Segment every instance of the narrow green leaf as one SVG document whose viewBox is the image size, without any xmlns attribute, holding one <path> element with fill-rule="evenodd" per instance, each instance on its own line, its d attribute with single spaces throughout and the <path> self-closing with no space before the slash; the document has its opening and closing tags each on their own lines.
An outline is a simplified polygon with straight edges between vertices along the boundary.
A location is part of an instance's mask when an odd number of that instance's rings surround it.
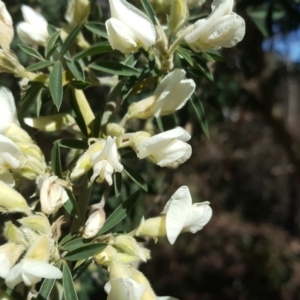
<svg viewBox="0 0 300 300">
<path fill-rule="evenodd" d="M 99 61 L 95 63 L 94 63 L 88 66 L 91 67 L 93 69 L 104 72 L 117 75 L 130 76 L 137 76 L 140 74 L 139 70 L 136 69 L 125 65 L 123 64 L 110 61 Z"/>
<path fill-rule="evenodd" d="M 91 83 L 86 81 L 82 82 L 84 81 L 75 80 L 71 80 L 70 83 L 74 88 L 79 90 L 83 90 L 91 86 Z"/>
<path fill-rule="evenodd" d="M 37 300 L 42 300 L 49 299 L 51 292 L 55 284 L 56 279 L 45 279 L 42 284 L 39 290 L 39 294 L 38 295 Z M 61 266 L 61 261 L 59 261 L 55 263 L 55 266 L 59 268 L 60 270 Z"/>
<path fill-rule="evenodd" d="M 141 2 L 148 16 L 154 25 L 157 25 L 156 17 L 155 12 L 152 6 L 148 0 L 141 0 Z"/>
<path fill-rule="evenodd" d="M 74 92 L 72 88 L 70 91 L 69 99 L 70 101 L 70 105 L 72 109 L 72 113 L 71 114 L 74 118 L 82 133 L 86 136 L 88 136 L 88 132 L 87 129 L 81 110 L 80 111 Z"/>
<path fill-rule="evenodd" d="M 66 63 L 70 71 L 71 71 L 75 78 L 81 81 L 85 81 L 85 75 L 83 70 L 80 64 L 77 60 L 66 60 Z"/>
<path fill-rule="evenodd" d="M 67 234 L 64 238 L 63 237 L 59 243 L 60 246 L 62 246 L 73 239 L 73 238 L 77 236 L 75 233 L 71 233 Z"/>
<path fill-rule="evenodd" d="M 47 68 L 54 65 L 55 63 L 51 61 L 42 61 L 37 63 L 36 63 L 26 68 L 26 70 L 32 72 L 37 71 L 42 69 Z"/>
<path fill-rule="evenodd" d="M 56 48 L 56 45 L 58 41 L 58 39 L 60 35 L 60 31 L 54 31 L 50 36 L 46 45 L 45 50 L 45 54 L 46 58 L 50 58 L 49 57 Z"/>
<path fill-rule="evenodd" d="M 106 220 L 106 221 L 103 226 L 100 230 L 98 234 L 98 236 L 106 232 L 122 221 L 125 218 L 136 203 L 140 195 L 140 190 L 138 190 L 129 197 L 121 204 L 117 207 L 114 211 Z"/>
<path fill-rule="evenodd" d="M 72 216 L 77 219 L 78 219 L 80 215 L 79 212 L 79 208 L 75 197 L 73 193 L 68 189 L 66 189 L 66 191 L 69 197 L 69 199 L 68 201 L 64 203 L 64 207 L 67 212 Z"/>
<path fill-rule="evenodd" d="M 111 52 L 113 50 L 108 42 L 102 42 L 93 45 L 90 47 L 78 53 L 74 56 L 73 55 L 73 59 L 80 59 L 85 58 L 89 56 L 93 56 L 105 53 Z"/>
<path fill-rule="evenodd" d="M 200 64 L 196 64 L 196 68 L 187 68 L 187 74 L 198 77 L 203 78 L 203 77 L 207 79 L 209 81 L 213 83 L 214 82 L 214 78 L 213 75 L 206 66 L 201 66 Z"/>
<path fill-rule="evenodd" d="M 179 47 L 178 47 L 176 51 L 177 51 L 177 54 L 183 58 L 183 59 L 187 61 L 189 65 L 193 66 L 193 60 L 191 56 L 192 53 L 189 51 L 183 48 Z"/>
<path fill-rule="evenodd" d="M 143 178 L 137 171 L 123 163 L 125 173 L 127 174 L 129 178 L 130 178 L 140 187 L 145 191 L 147 192 L 148 191 L 148 187 L 144 179 Z"/>
<path fill-rule="evenodd" d="M 198 122 L 201 127 L 207 138 L 209 138 L 209 130 L 207 120 L 205 114 L 204 109 L 201 102 L 195 93 L 193 93 L 193 94 L 188 102 Z"/>
<path fill-rule="evenodd" d="M 114 186 L 115 196 L 118 197 L 120 195 L 122 186 L 122 174 L 118 172 L 115 172 L 113 176 L 114 177 L 113 182 Z"/>
<path fill-rule="evenodd" d="M 108 244 L 100 243 L 91 243 L 87 245 L 86 245 L 75 250 L 69 252 L 65 257 L 66 260 L 72 261 L 76 261 L 89 258 L 90 257 L 102 251 L 107 245 Z"/>
<path fill-rule="evenodd" d="M 219 51 L 215 50 L 210 50 L 208 51 L 204 51 L 200 53 L 206 60 L 215 62 L 216 61 L 223 61 L 224 63 L 225 59 Z"/>
<path fill-rule="evenodd" d="M 62 178 L 62 170 L 61 161 L 60 148 L 58 142 L 55 142 L 52 149 L 51 154 L 51 166 L 54 173 L 54 174 L 60 178 Z"/>
<path fill-rule="evenodd" d="M 50 74 L 49 79 L 49 85 L 50 93 L 52 97 L 53 101 L 56 106 L 58 111 L 59 111 L 61 104 L 62 104 L 63 94 L 62 75 L 63 71 L 62 66 L 60 62 L 56 62 Z"/>
<path fill-rule="evenodd" d="M 43 56 L 37 51 L 34 49 L 26 45 L 20 44 L 18 44 L 18 45 L 23 51 L 29 55 L 34 57 L 40 60 L 44 60 Z"/>
<path fill-rule="evenodd" d="M 60 58 L 62 58 L 69 49 L 71 45 L 72 45 L 76 38 L 79 33 L 84 25 L 84 23 L 81 23 L 75 27 L 68 36 L 63 45 L 60 51 Z"/>
<path fill-rule="evenodd" d="M 68 242 L 63 246 L 62 247 L 63 250 L 68 251 L 70 252 L 88 245 L 92 244 L 90 239 L 88 240 L 80 237 L 78 238 L 77 238 Z"/>
<path fill-rule="evenodd" d="M 35 82 L 31 82 L 20 102 L 20 108 L 19 112 L 22 120 L 23 118 L 23 117 L 26 113 L 36 102 L 36 100 L 39 94 L 44 87 L 44 85 L 43 83 Z"/>
<path fill-rule="evenodd" d="M 36 117 L 39 117 L 40 116 L 40 112 L 42 105 L 42 97 L 43 89 L 40 89 L 38 95 L 37 93 L 36 102 Z"/>
<path fill-rule="evenodd" d="M 59 145 L 62 147 L 74 149 L 79 149 L 86 150 L 88 147 L 88 143 L 85 141 L 77 139 L 63 139 L 58 141 Z"/>
<path fill-rule="evenodd" d="M 77 294 L 75 289 L 74 284 L 72 277 L 72 275 L 67 263 L 65 262 L 64 261 L 63 268 L 63 278 L 62 278 L 64 294 L 64 300 L 78 300 Z"/>
<path fill-rule="evenodd" d="M 87 29 L 92 32 L 102 37 L 107 38 L 107 34 L 105 24 L 96 22 L 90 22 L 85 24 L 86 29 Z"/>
</svg>

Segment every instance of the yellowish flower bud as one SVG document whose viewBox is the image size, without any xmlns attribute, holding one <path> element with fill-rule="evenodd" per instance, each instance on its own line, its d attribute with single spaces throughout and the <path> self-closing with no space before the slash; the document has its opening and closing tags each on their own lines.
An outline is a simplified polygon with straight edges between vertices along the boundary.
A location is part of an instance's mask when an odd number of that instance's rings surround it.
<svg viewBox="0 0 300 300">
<path fill-rule="evenodd" d="M 69 0 L 67 10 L 65 14 L 65 18 L 67 21 L 71 26 L 75 26 L 80 23 L 86 21 L 89 15 L 90 11 L 90 1 L 88 0 Z"/>
<path fill-rule="evenodd" d="M 4 183 L 4 182 L 0 181 L 0 212 L 8 212 L 6 213 L 20 212 L 27 215 L 31 215 L 32 214 L 30 209 L 28 206 L 26 201 L 21 194 Z"/>
<path fill-rule="evenodd" d="M 105 222 L 106 218 L 105 212 L 102 206 L 98 206 L 96 210 L 92 210 L 92 212 L 88 218 L 85 224 L 85 226 L 83 232 L 83 238 L 91 238 L 97 235 L 97 234 L 102 227 Z"/>
<path fill-rule="evenodd" d="M 131 104 L 128 109 L 128 116 L 127 114 L 128 119 L 136 118 L 141 119 L 145 119 L 149 118 L 153 116 L 152 108 L 156 101 L 156 98 L 153 96 L 150 97 L 145 99 Z"/>
<path fill-rule="evenodd" d="M 132 273 L 129 267 L 129 266 L 126 265 L 118 262 L 117 261 L 113 261 L 110 265 L 108 269 L 110 277 L 110 281 L 111 280 L 118 278 L 131 278 Z"/>
<path fill-rule="evenodd" d="M 108 123 L 106 127 L 106 131 L 107 135 L 114 137 L 118 137 L 124 134 L 125 133 L 125 129 L 118 124 L 114 123 Z"/>
<path fill-rule="evenodd" d="M 15 123 L 11 123 L 3 130 L 3 134 L 12 140 L 16 143 L 22 142 L 23 143 L 31 143 L 33 142 L 31 138 L 28 133 L 17 124 Z"/>
<path fill-rule="evenodd" d="M 49 235 L 50 235 L 51 231 L 51 226 L 47 217 L 41 213 L 42 214 L 37 215 L 33 215 L 28 217 L 25 217 L 17 220 L 17 221 L 25 227 L 27 227 L 35 231 L 40 234 Z"/>
<path fill-rule="evenodd" d="M 27 252 L 24 258 L 29 259 L 40 261 L 48 261 L 50 253 L 50 241 L 48 237 L 40 235 L 37 239 L 36 239 Z"/>
<path fill-rule="evenodd" d="M 10 44 L 14 36 L 14 32 L 12 19 L 6 8 L 5 4 L 1 1 L 0 2 L 0 46 L 5 50 L 9 50 L 10 46 Z"/>
<path fill-rule="evenodd" d="M 151 137 L 151 135 L 147 132 L 143 131 L 139 131 L 132 135 L 129 141 L 130 146 L 136 151 L 143 142 Z"/>
<path fill-rule="evenodd" d="M 167 232 L 166 231 L 166 217 L 167 216 L 163 215 L 158 217 L 152 218 L 146 220 L 142 219 L 141 223 L 137 229 L 135 235 L 138 236 L 147 236 L 151 237 L 155 239 L 158 237 L 162 236 L 166 236 Z"/>
<path fill-rule="evenodd" d="M 23 231 L 16 226 L 10 221 L 6 222 L 4 227 L 3 234 L 4 236 L 8 241 L 13 243 L 27 246 L 28 244 L 28 243 L 25 238 Z"/>
<path fill-rule="evenodd" d="M 111 264 L 117 254 L 117 250 L 113 247 L 114 246 L 108 245 L 104 250 L 94 256 L 94 260 L 98 265 L 102 265 L 106 266 Z"/>
<path fill-rule="evenodd" d="M 189 16 L 189 11 L 187 5 L 186 0 L 174 0 L 171 9 L 171 13 L 168 26 L 171 32 L 175 33 L 181 28 L 188 18 Z"/>
<path fill-rule="evenodd" d="M 16 75 L 14 76 L 18 76 L 22 77 L 25 73 L 25 69 L 20 63 L 14 53 L 14 52 L 7 50 L 0 49 L 0 72 L 12 73 Z"/>
</svg>

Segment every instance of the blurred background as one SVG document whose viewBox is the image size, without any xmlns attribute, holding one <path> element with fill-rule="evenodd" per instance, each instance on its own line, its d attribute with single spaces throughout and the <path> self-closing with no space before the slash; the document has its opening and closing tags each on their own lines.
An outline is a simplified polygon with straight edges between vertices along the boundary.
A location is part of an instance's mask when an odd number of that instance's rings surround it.
<svg viewBox="0 0 300 300">
<path fill-rule="evenodd" d="M 214 84 L 203 78 L 197 78 L 199 86 L 198 93 L 204 107 L 209 128 L 209 139 L 205 136 L 195 121 L 190 121 L 187 109 L 179 112 L 180 124 L 191 128 L 193 135 L 192 141 L 193 154 L 190 160 L 176 169 L 161 169 L 147 163 L 141 166 L 141 172 L 146 180 L 150 179 L 150 193 L 143 196 L 144 202 L 133 217 L 137 223 L 142 215 L 149 216 L 157 215 L 173 192 L 181 185 L 189 185 L 194 201 L 210 201 L 214 214 L 207 226 L 195 235 L 189 234 L 181 235 L 173 247 L 163 239 L 156 244 L 149 242 L 149 246 L 152 251 L 152 261 L 140 266 L 158 295 L 171 295 L 182 300 L 209 300 L 222 299 L 255 300 L 282 299 L 287 300 L 300 299 L 300 9 L 300 0 L 237 0 L 235 11 L 246 20 L 246 37 L 235 48 L 221 50 L 225 61 L 207 65 L 214 74 Z M 39 9 L 51 24 L 60 25 L 67 5 L 67 0 L 5 0 L 16 25 L 22 18 L 19 5 L 26 4 Z M 92 269 L 92 276 L 85 275 L 77 283 L 80 293 L 79 299 L 105 299 L 102 289 L 104 281 L 99 272 Z M 0 74 L 1 85 L 9 86 L 18 99 L 20 93 L 17 82 L 11 75 Z M 209 13 L 211 1 L 207 1 L 201 6 L 195 1 L 195 6 L 191 11 L 191 16 L 204 16 Z M 108 0 L 92 1 L 92 21 L 100 6 L 105 19 L 108 13 Z M 106 96 L 109 90 L 98 88 L 88 94 L 93 107 L 97 107 L 97 98 Z M 49 157 L 48 136 L 33 131 L 38 143 Z M 159 10 L 161 19 L 165 19 L 169 1 L 153 1 L 153 5 Z M 21 56 L 20 60 L 26 65 L 28 58 L 19 52 L 16 39 L 13 49 Z"/>
</svg>

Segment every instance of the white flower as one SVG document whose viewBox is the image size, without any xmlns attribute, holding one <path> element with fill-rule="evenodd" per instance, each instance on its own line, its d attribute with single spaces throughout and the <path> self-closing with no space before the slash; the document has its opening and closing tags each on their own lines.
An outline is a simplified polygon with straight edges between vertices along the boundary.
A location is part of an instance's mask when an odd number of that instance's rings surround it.
<svg viewBox="0 0 300 300">
<path fill-rule="evenodd" d="M 38 261 L 31 259 L 26 259 L 24 258 L 21 262 L 15 265 L 10 271 L 5 281 L 7 286 L 12 289 L 18 284 L 23 281 L 26 286 L 33 286 L 43 278 L 52 279 L 58 279 L 62 278 L 62 272 L 56 267 L 46 262 Z"/>
<path fill-rule="evenodd" d="M 198 20 L 193 26 L 192 31 L 186 35 L 185 40 L 194 51 L 197 52 L 213 49 L 217 49 L 221 47 L 229 48 L 234 46 L 243 39 L 245 32 L 245 22 L 242 18 L 232 11 L 234 0 L 214 0 L 212 4 L 212 12 L 207 18 Z"/>
<path fill-rule="evenodd" d="M 117 148 L 116 143 L 116 137 L 112 138 L 113 137 L 108 136 L 105 144 L 103 148 L 100 152 L 95 153 L 91 156 L 90 161 L 91 165 L 93 165 L 93 174 L 90 181 L 94 181 L 97 177 L 97 182 L 103 182 L 105 179 L 109 185 L 112 185 L 112 175 L 114 171 L 122 173 L 123 169 L 123 165 L 119 161 Z"/>
<path fill-rule="evenodd" d="M 153 96 L 137 102 L 131 104 L 128 110 L 128 119 L 135 118 L 145 119 L 153 116 L 157 117 L 170 114 L 182 108 L 195 90 L 195 82 L 191 79 L 184 79 L 186 72 L 181 69 L 175 69 L 174 71 L 165 76 L 159 84 L 154 92 Z"/>
<path fill-rule="evenodd" d="M 13 95 L 12 94 L 6 87 L 0 87 L 0 101 L 1 105 L 0 116 L 0 133 L 1 133 L 8 127 L 13 123 L 19 125 L 19 123 L 17 117 L 16 107 Z"/>
<path fill-rule="evenodd" d="M 10 44 L 14 36 L 13 22 L 11 17 L 6 8 L 5 4 L 1 1 L 0 2 L 0 45 L 4 50 L 8 50 L 10 48 Z"/>
<path fill-rule="evenodd" d="M 166 215 L 166 227 L 167 237 L 170 243 L 173 244 L 181 232 L 188 232 L 195 233 L 203 228 L 209 221 L 212 215 L 212 210 L 209 205 L 209 202 L 205 202 L 197 203 L 192 204 L 192 199 L 189 190 L 187 186 L 182 186 L 173 194 L 171 198 L 167 203 L 162 213 Z"/>
<path fill-rule="evenodd" d="M 103 205 L 96 205 L 92 210 L 85 224 L 85 226 L 83 232 L 83 237 L 86 238 L 91 238 L 95 236 L 97 236 L 96 235 L 102 227 L 105 222 L 106 218 L 105 212 L 102 206 Z"/>
<path fill-rule="evenodd" d="M 26 5 L 22 5 L 21 8 L 23 16 L 25 22 L 22 22 L 17 25 L 17 32 L 19 37 L 23 43 L 31 45 L 35 45 L 36 44 L 44 47 L 46 43 L 49 36 L 47 29 L 48 24 L 45 18 L 39 13 L 30 7 Z"/>
<path fill-rule="evenodd" d="M 63 180 L 60 179 L 56 176 L 51 176 L 49 177 L 44 179 L 40 179 L 42 180 L 40 191 L 40 196 L 41 210 L 46 214 L 52 214 L 58 211 L 60 207 L 61 207 L 65 204 L 64 203 L 68 201 L 69 197 L 65 189 L 62 184 Z"/>
<path fill-rule="evenodd" d="M 75 25 L 79 24 L 79 23 L 87 20 L 90 10 L 90 1 L 88 0 L 68 0 L 68 5 L 67 10 L 65 14 L 65 18 L 69 24 Z"/>
<path fill-rule="evenodd" d="M 192 151 L 190 145 L 185 142 L 191 138 L 187 131 L 180 127 L 176 127 L 176 128 L 156 135 L 151 137 L 147 139 L 139 145 L 138 145 L 136 150 L 138 158 L 142 159 L 148 157 L 161 167 L 167 166 L 171 166 L 175 162 L 181 164 L 190 158 Z"/>
<path fill-rule="evenodd" d="M 8 257 L 4 252 L 0 250 L 0 266 L 1 264 L 0 273 L 0 277 L 2 278 L 6 278 L 9 273 L 10 269 L 10 262 Z"/>
<path fill-rule="evenodd" d="M 145 286 L 130 278 L 117 278 L 111 280 L 107 282 L 104 288 L 106 292 L 108 295 L 107 300 L 140 300 L 143 294 L 146 290 Z"/>
<path fill-rule="evenodd" d="M 124 0 L 109 0 L 111 14 L 111 18 L 105 22 L 108 35 L 108 39 L 113 49 L 117 49 L 124 53 L 129 53 L 136 52 L 138 48 L 142 47 L 146 48 L 154 44 L 156 39 L 156 33 L 155 28 L 148 17 L 143 13 L 132 5 Z"/>
</svg>

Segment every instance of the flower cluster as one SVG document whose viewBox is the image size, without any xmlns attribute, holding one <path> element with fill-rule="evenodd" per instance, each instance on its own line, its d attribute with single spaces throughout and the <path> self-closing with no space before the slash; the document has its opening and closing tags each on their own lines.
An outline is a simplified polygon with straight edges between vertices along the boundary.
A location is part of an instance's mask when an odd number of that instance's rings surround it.
<svg viewBox="0 0 300 300">
<path fill-rule="evenodd" d="M 108 300 L 139 300 L 176 299 L 171 297 L 157 297 L 146 277 L 135 267 L 140 263 L 150 261 L 150 252 L 145 241 L 165 237 L 170 244 L 174 244 L 179 235 L 186 232 L 195 233 L 201 230 L 213 216 L 209 201 L 194 203 L 188 186 L 182 186 L 177 189 L 158 216 L 151 218 L 142 218 L 140 224 L 121 233 L 112 231 L 113 227 L 123 220 L 138 199 L 137 187 L 146 190 L 143 176 L 126 164 L 126 152 L 138 163 L 142 160 L 148 160 L 147 166 L 171 167 L 174 171 L 192 156 L 192 146 L 188 143 L 193 132 L 175 117 L 165 130 L 162 122 L 181 110 L 184 115 L 189 113 L 187 106 L 191 104 L 197 110 L 191 99 L 197 96 L 196 81 L 186 64 L 201 69 L 198 53 L 233 46 L 242 40 L 245 33 L 244 20 L 233 11 L 233 0 L 213 0 L 211 15 L 188 26 L 189 6 L 200 5 L 204 2 L 179 0 L 165 2 L 170 9 L 167 30 L 153 13 L 149 2 L 146 14 L 125 0 L 109 0 L 110 16 L 105 23 L 89 22 L 91 4 L 89 0 L 69 0 L 61 28 L 50 27 L 41 13 L 26 5 L 20 6 L 24 21 L 17 24 L 16 31 L 19 38 L 25 44 L 19 47 L 36 62 L 25 69 L 10 47 L 14 34 L 12 19 L 4 3 L 0 0 L 0 72 L 12 73 L 16 78 L 22 78 L 19 111 L 10 90 L 0 86 L 0 213 L 19 214 L 4 224 L 3 233 L 6 242 L 0 246 L 0 275 L 8 288 L 13 289 L 17 286 L 29 298 L 45 290 L 36 291 L 35 286 L 42 278 L 62 280 L 65 300 L 76 293 L 72 278 L 74 274 L 78 275 L 92 262 L 107 271 L 109 280 L 104 287 Z M 98 83 L 111 87 L 109 98 L 101 112 L 93 111 L 84 91 L 88 88 L 97 88 Z M 24 124 L 44 132 L 55 140 L 52 150 L 46 152 L 47 162 L 41 149 L 23 128 Z M 90 45 L 91 34 L 87 40 L 84 35 L 85 29 L 106 40 Z M 98 78 L 95 71 L 106 71 L 115 76 Z M 102 53 L 121 62 L 97 60 Z M 108 213 L 118 201 L 120 205 L 112 213 Z M 118 200 L 128 194 L 126 201 Z"/>
</svg>

